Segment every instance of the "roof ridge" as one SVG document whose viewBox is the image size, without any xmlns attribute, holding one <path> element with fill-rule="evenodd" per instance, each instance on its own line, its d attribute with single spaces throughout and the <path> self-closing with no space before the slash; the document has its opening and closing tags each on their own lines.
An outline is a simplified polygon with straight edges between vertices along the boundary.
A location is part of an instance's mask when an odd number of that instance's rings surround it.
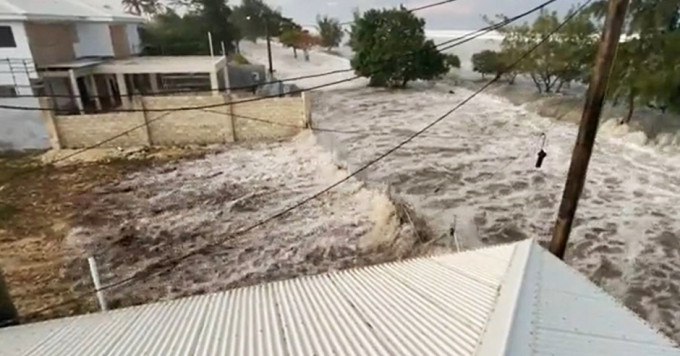
<svg viewBox="0 0 680 356">
<path fill-rule="evenodd" d="M 507 353 L 510 337 L 517 314 L 518 305 L 521 293 L 523 289 L 532 285 L 523 283 L 529 270 L 532 254 L 536 248 L 535 243 L 533 239 L 528 239 L 516 244 L 508 267 L 499 288 L 498 293 L 497 301 L 488 318 L 486 326 L 479 340 L 475 353 L 477 355 L 504 355 Z"/>
</svg>

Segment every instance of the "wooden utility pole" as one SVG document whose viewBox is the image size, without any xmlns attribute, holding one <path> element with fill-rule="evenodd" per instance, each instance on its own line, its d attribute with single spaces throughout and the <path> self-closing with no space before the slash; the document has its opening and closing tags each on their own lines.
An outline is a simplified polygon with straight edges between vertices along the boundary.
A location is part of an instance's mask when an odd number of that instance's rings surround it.
<svg viewBox="0 0 680 356">
<path fill-rule="evenodd" d="M 573 151 L 571 163 L 550 247 L 550 252 L 559 258 L 563 259 L 579 199 L 585 183 L 586 175 L 596 135 L 605 94 L 622 29 L 629 1 L 625 0 L 609 0 L 608 11 L 603 34 L 601 38 L 590 84 L 586 95 L 586 99 L 575 146 Z"/>
</svg>

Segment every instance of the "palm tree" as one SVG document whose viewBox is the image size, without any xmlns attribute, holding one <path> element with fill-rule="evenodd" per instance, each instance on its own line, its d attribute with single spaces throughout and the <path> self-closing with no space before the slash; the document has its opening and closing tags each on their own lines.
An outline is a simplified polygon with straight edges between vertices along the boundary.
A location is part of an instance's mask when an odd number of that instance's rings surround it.
<svg viewBox="0 0 680 356">
<path fill-rule="evenodd" d="M 158 13 L 163 9 L 163 5 L 161 4 L 159 0 L 121 0 L 124 7 L 126 11 L 135 15 L 149 14 L 149 15 Z"/>
</svg>

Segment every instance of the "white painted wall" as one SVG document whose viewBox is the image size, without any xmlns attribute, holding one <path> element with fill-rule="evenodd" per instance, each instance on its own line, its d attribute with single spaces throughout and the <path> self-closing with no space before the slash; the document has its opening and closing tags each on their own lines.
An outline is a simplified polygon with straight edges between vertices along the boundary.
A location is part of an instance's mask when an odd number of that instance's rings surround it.
<svg viewBox="0 0 680 356">
<path fill-rule="evenodd" d="M 112 56 L 114 55 L 112 42 L 108 23 L 79 23 L 81 22 L 75 24 L 77 33 L 78 42 L 74 44 L 74 50 L 76 57 L 97 56 Z"/>
<path fill-rule="evenodd" d="M 139 29 L 138 31 L 139 25 L 137 24 L 126 24 L 126 31 L 131 54 L 135 55 L 141 53 L 142 49 L 141 40 L 139 34 Z"/>
<path fill-rule="evenodd" d="M 45 149 L 50 147 L 49 140 L 42 116 L 41 111 L 25 111 L 5 109 L 0 109 L 0 151 L 9 150 Z M 0 104 L 5 105 L 38 108 L 39 104 L 37 99 L 32 97 L 24 97 L 20 98 L 0 98 Z"/>
<path fill-rule="evenodd" d="M 23 95 L 32 95 L 29 78 L 37 78 L 37 74 L 33 65 L 32 55 L 29 47 L 27 37 L 23 23 L 18 21 L 6 22 L 2 21 L 0 26 L 11 26 L 16 44 L 16 48 L 0 48 L 0 85 L 16 85 L 18 94 Z M 21 60 L 26 60 L 28 68 L 28 76 L 23 64 Z M 12 68 L 7 64 L 6 59 L 13 59 Z M 13 69 L 14 75 L 14 79 L 12 73 L 8 73 Z"/>
</svg>

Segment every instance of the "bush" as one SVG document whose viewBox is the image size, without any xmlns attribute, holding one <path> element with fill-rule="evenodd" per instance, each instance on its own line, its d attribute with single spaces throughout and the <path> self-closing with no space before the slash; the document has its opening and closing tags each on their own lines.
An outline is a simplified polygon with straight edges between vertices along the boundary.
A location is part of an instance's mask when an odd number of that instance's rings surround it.
<svg viewBox="0 0 680 356">
<path fill-rule="evenodd" d="M 494 51 L 489 50 L 485 50 L 479 53 L 475 53 L 472 57 L 473 71 L 481 73 L 484 78 L 486 74 L 491 74 L 495 75 L 501 72 L 503 69 L 502 61 L 501 61 L 499 53 Z"/>
</svg>

